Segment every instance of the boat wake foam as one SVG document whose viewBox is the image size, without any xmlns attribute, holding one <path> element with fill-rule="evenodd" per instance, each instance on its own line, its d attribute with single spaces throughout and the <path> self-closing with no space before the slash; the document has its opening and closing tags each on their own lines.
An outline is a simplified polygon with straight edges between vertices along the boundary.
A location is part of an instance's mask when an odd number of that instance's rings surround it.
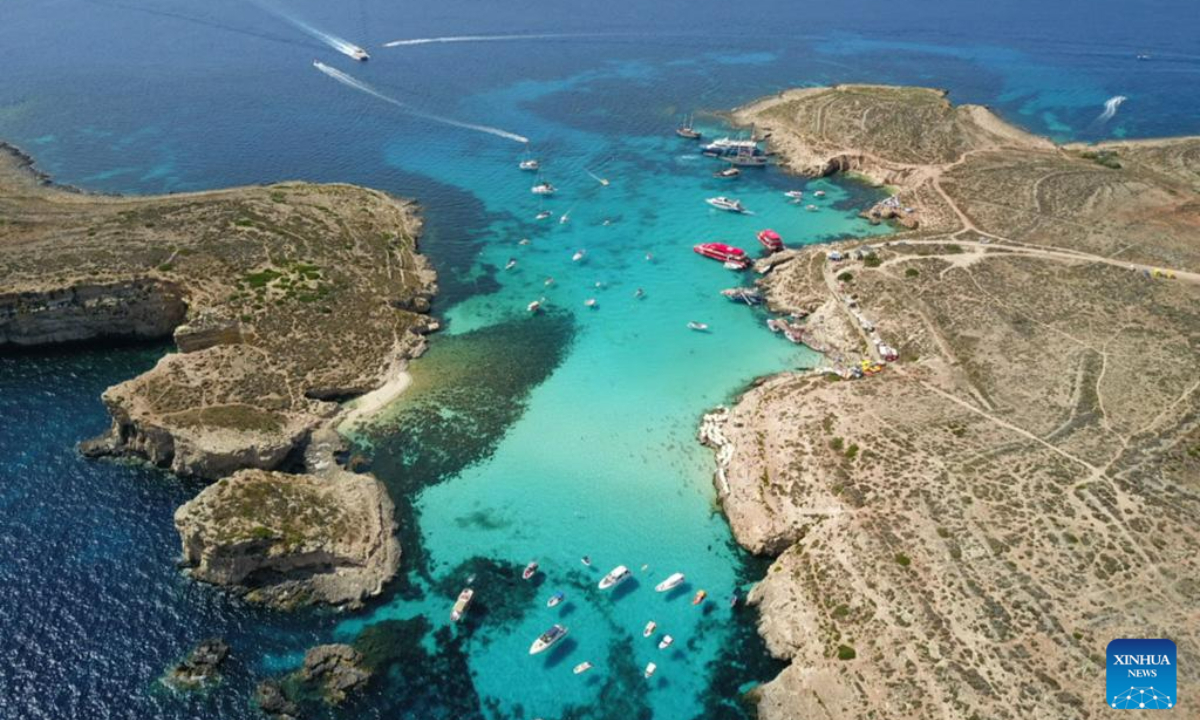
<svg viewBox="0 0 1200 720">
<path fill-rule="evenodd" d="M 513 41 L 522 40 L 545 39 L 559 39 L 589 37 L 595 37 L 590 35 L 551 33 L 548 34 L 481 35 L 447 36 L 439 37 L 396 40 L 384 43 L 383 47 L 397 47 L 436 44 L 477 42 Z"/>
<path fill-rule="evenodd" d="M 324 32 L 262 0 L 252 0 L 254 4 L 269 13 L 291 24 L 303 32 L 327 45 L 333 49 L 355 59 L 358 59 L 357 53 L 361 51 L 359 47 L 348 41 L 333 34 Z"/>
<path fill-rule="evenodd" d="M 1104 110 L 1096 121 L 1100 123 L 1106 122 L 1114 117 L 1122 103 L 1128 99 L 1126 96 L 1118 95 L 1107 100 L 1104 105 Z"/>
<path fill-rule="evenodd" d="M 464 129 L 485 133 L 524 144 L 530 142 L 526 137 L 497 128 L 489 126 L 464 122 L 429 113 L 420 111 L 397 99 L 383 93 L 372 86 L 346 73 L 320 62 L 314 61 L 313 66 L 326 75 L 345 85 L 370 95 L 378 99 L 393 105 L 416 117 Z"/>
</svg>

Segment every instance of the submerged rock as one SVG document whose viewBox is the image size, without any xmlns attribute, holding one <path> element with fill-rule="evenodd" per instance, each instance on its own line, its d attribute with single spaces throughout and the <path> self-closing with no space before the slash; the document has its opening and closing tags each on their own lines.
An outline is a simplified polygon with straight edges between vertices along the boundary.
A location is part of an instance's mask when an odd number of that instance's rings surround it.
<svg viewBox="0 0 1200 720">
<path fill-rule="evenodd" d="M 220 676 L 220 667 L 229 655 L 230 646 L 220 638 L 211 638 L 203 641 L 194 648 L 185 659 L 168 672 L 162 681 L 172 688 L 183 690 L 196 690 L 218 680 Z"/>
<path fill-rule="evenodd" d="M 291 720 L 299 716 L 300 710 L 299 705 L 288 698 L 285 693 L 282 685 L 279 680 L 270 679 L 261 682 L 257 687 L 255 693 L 255 702 L 263 712 L 283 720 Z"/>
<path fill-rule="evenodd" d="M 174 521 L 181 536 L 184 559 L 196 579 L 246 591 L 249 600 L 285 608 L 311 603 L 359 605 L 364 598 L 378 594 L 399 567 L 400 547 L 394 533 L 394 507 L 382 483 L 373 477 L 334 470 L 318 475 L 300 475 L 258 470 L 243 470 L 212 485 L 177 510 Z"/>
</svg>

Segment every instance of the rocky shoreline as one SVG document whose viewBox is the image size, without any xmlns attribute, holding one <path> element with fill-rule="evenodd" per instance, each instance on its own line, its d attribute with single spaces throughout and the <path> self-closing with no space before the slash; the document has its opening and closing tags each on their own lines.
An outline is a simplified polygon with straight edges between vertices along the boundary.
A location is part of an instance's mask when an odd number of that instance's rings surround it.
<svg viewBox="0 0 1200 720">
<path fill-rule="evenodd" d="M 1199 469 L 1200 405 L 1193 380 L 1171 369 L 1190 356 L 1200 327 L 1200 253 L 1183 239 L 1193 232 L 1199 138 L 1110 144 L 1098 149 L 1055 145 L 1004 123 L 984 107 L 951 105 L 943 91 L 871 85 L 791 90 L 734 111 L 734 120 L 765 133 L 789 170 L 812 178 L 850 171 L 895 188 L 895 199 L 876 215 L 903 215 L 897 234 L 874 241 L 872 258 L 831 259 L 820 246 L 789 251 L 769 264 L 760 283 L 772 312 L 794 314 L 832 364 L 880 363 L 877 331 L 899 350 L 898 360 L 857 381 L 821 371 L 784 373 L 755 384 L 732 405 L 704 416 L 698 436 L 715 451 L 714 483 L 737 542 L 775 560 L 748 598 L 760 611 L 759 630 L 773 656 L 791 663 L 778 677 L 750 692 L 761 720 L 828 718 L 1026 717 L 1039 712 L 1074 720 L 1102 715 L 1103 647 L 1113 637 L 1170 636 L 1183 648 L 1200 649 L 1200 631 L 1190 613 L 1197 596 L 1172 578 L 1194 574 L 1200 505 L 1180 501 Z M 1145 581 L 1164 589 L 1152 599 L 1130 589 Z M 1181 671 L 1180 690 L 1200 684 L 1200 672 Z"/>
<path fill-rule="evenodd" d="M 166 354 L 152 370 L 108 389 L 102 397 L 114 421 L 106 435 L 80 444 L 84 455 L 137 457 L 180 475 L 215 481 L 176 513 L 185 559 L 194 578 L 235 589 L 249 600 L 286 608 L 312 602 L 353 606 L 380 592 L 399 566 L 393 503 L 377 478 L 340 471 L 334 458 L 343 444 L 335 429 L 345 412 L 339 401 L 395 384 L 409 360 L 424 351 L 424 335 L 438 327 L 426 314 L 437 285 L 434 273 L 415 247 L 422 226 L 414 204 L 354 186 L 293 183 L 141 198 L 87 194 L 57 186 L 25 153 L 6 145 L 0 155 L 0 213 L 9 229 L 0 245 L 0 271 L 7 280 L 0 296 L 0 346 L 25 347 L 121 339 L 172 339 L 178 351 Z"/>
</svg>

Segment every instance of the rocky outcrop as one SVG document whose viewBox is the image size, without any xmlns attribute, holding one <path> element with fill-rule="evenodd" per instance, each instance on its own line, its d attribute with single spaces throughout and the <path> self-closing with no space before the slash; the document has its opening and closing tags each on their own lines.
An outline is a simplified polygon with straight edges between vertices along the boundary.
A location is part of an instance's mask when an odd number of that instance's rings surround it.
<svg viewBox="0 0 1200 720">
<path fill-rule="evenodd" d="M 216 682 L 220 676 L 220 668 L 230 653 L 230 646 L 219 638 L 210 638 L 202 642 L 193 649 L 185 659 L 169 671 L 162 681 L 170 687 L 181 690 L 196 690 Z"/>
<path fill-rule="evenodd" d="M 302 668 L 298 671 L 299 679 L 311 687 L 317 688 L 327 703 L 337 705 L 346 700 L 348 695 L 362 689 L 371 677 L 371 672 L 364 667 L 362 655 L 351 646 L 340 644 L 315 646 L 307 651 Z"/>
<path fill-rule="evenodd" d="M 261 711 L 269 715 L 273 716 L 279 720 L 293 720 L 301 715 L 301 709 L 299 704 L 288 698 L 283 685 L 279 680 L 273 679 L 263 680 L 256 688 L 255 695 L 255 702 Z"/>
<path fill-rule="evenodd" d="M 184 319 L 187 309 L 180 287 L 174 283 L 146 279 L 109 283 L 88 283 L 50 288 L 39 291 L 0 293 L 0 345 L 33 346 L 103 339 L 149 339 L 170 337 L 172 332 Z"/>
<path fill-rule="evenodd" d="M 175 523 L 181 537 L 183 556 L 194 578 L 245 592 L 248 600 L 285 608 L 316 602 L 356 606 L 368 597 L 377 595 L 399 567 L 400 548 L 394 534 L 394 507 L 382 483 L 372 477 L 332 469 L 318 475 L 299 475 L 245 469 L 214 483 L 176 511 Z"/>
</svg>

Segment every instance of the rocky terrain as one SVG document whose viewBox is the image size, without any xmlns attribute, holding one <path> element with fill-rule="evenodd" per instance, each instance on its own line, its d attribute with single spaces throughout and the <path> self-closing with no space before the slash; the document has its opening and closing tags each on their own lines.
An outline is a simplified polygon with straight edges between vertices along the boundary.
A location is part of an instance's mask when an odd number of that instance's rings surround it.
<svg viewBox="0 0 1200 720">
<path fill-rule="evenodd" d="M 393 537 L 391 504 L 376 479 L 330 471 L 338 441 L 332 430 L 344 399 L 402 385 L 404 363 L 424 348 L 423 334 L 436 327 L 426 313 L 436 286 L 433 272 L 415 249 L 420 223 L 414 206 L 377 191 L 351 186 L 291 183 L 155 197 L 129 198 L 91 195 L 54 186 L 20 153 L 5 146 L 0 157 L 0 348 L 136 338 L 173 340 L 175 347 L 149 372 L 106 390 L 103 398 L 114 420 L 109 433 L 83 445 L 85 454 L 137 456 L 181 475 L 226 482 L 208 489 L 179 512 L 185 553 L 202 579 L 254 588 L 250 597 L 272 602 L 300 597 L 331 602 L 355 601 L 376 591 L 394 571 L 399 550 Z M 304 503 L 319 501 L 354 530 L 344 538 L 305 524 L 325 517 Z M 236 501 L 235 488 L 279 499 L 269 515 Z M 263 590 L 272 582 L 281 584 L 278 593 Z M 234 474 L 247 469 L 278 472 Z"/>
<path fill-rule="evenodd" d="M 739 121 L 756 124 L 793 170 L 812 175 L 851 170 L 895 187 L 908 225 L 860 259 L 830 262 L 827 245 L 788 252 L 761 282 L 776 313 L 809 312 L 807 341 L 824 347 L 826 371 L 782 374 L 753 387 L 732 409 L 706 418 L 703 436 L 718 449 L 718 488 L 735 534 L 744 547 L 776 558 L 750 599 L 761 611 L 760 630 L 772 653 L 791 662 L 779 677 L 753 692 L 761 718 L 1090 718 L 1104 715 L 1105 645 L 1118 637 L 1172 637 L 1184 658 L 1200 653 L 1200 393 L 1200 139 L 1059 147 L 1006 125 L 982 107 L 952 106 L 938 90 L 854 86 L 789 92 L 736 111 Z M 863 379 L 845 380 L 831 371 L 881 361 L 881 346 L 899 349 L 899 359 Z M 1180 664 L 1179 695 L 1188 698 L 1200 687 L 1200 671 Z"/>
<path fill-rule="evenodd" d="M 349 696 L 362 690 L 371 678 L 372 672 L 365 664 L 362 654 L 351 646 L 338 644 L 315 646 L 307 651 L 301 668 L 279 680 L 267 680 L 259 685 L 256 694 L 256 702 L 265 713 L 283 719 L 303 716 L 305 703 L 319 702 L 331 706 L 341 705 Z"/>
<path fill-rule="evenodd" d="M 189 653 L 187 657 L 168 672 L 163 679 L 164 684 L 174 689 L 186 691 L 200 690 L 221 680 L 220 670 L 230 652 L 229 645 L 219 638 L 210 638 L 201 642 Z"/>
</svg>

